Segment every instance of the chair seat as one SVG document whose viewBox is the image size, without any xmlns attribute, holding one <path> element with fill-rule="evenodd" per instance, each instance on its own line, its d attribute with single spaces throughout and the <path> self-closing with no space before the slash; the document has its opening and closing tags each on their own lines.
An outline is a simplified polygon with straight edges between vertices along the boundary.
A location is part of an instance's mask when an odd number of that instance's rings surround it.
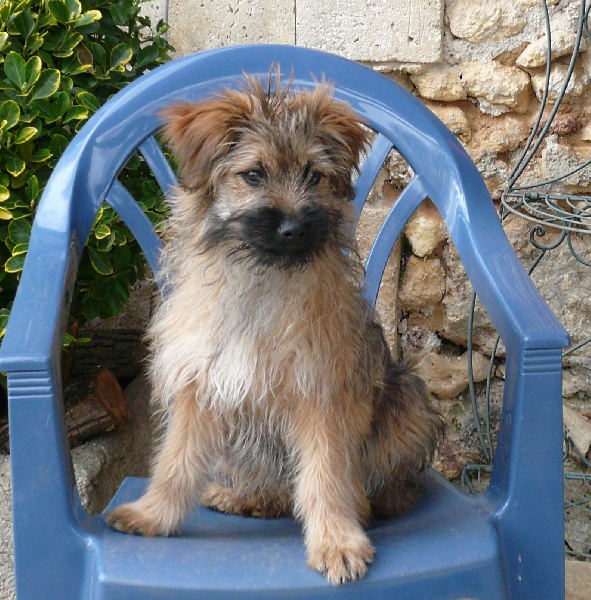
<svg viewBox="0 0 591 600">
<path fill-rule="evenodd" d="M 418 505 L 405 516 L 390 520 L 373 522 L 368 531 L 376 550 L 376 557 L 365 579 L 334 588 L 318 573 L 307 567 L 301 527 L 294 519 L 282 518 L 269 520 L 226 515 L 199 506 L 184 523 L 181 536 L 170 539 L 129 536 L 109 530 L 102 521 L 98 555 L 99 573 L 93 597 L 102 599 L 201 598 L 289 597 L 298 598 L 338 597 L 363 599 L 393 597 L 398 599 L 505 598 L 499 561 L 496 535 L 479 506 L 479 501 L 462 493 L 431 470 L 423 476 L 424 495 Z M 127 478 L 105 512 L 120 504 L 134 500 L 141 496 L 146 485 L 146 479 Z"/>
</svg>

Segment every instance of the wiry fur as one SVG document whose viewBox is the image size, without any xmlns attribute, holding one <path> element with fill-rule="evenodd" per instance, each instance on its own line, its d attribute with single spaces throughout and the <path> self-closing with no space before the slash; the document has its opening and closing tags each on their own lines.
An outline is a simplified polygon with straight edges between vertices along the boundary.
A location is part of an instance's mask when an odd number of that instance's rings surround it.
<svg viewBox="0 0 591 600">
<path fill-rule="evenodd" d="M 245 88 L 194 104 L 181 104 L 165 110 L 165 136 L 178 157 L 184 186 L 174 194 L 163 267 L 168 282 L 163 301 L 153 318 L 149 334 L 152 352 L 150 371 L 156 401 L 169 411 L 168 427 L 155 462 L 151 484 L 139 501 L 117 508 L 107 517 L 111 526 L 124 532 L 158 535 L 172 534 L 197 500 L 224 512 L 265 516 L 291 513 L 303 522 L 309 563 L 336 584 L 363 576 L 374 551 L 363 529 L 372 509 L 377 516 L 389 516 L 406 510 L 416 496 L 416 476 L 430 461 L 442 427 L 439 415 L 430 407 L 423 383 L 403 364 L 394 364 L 382 332 L 361 294 L 362 267 L 355 251 L 350 200 L 353 196 L 352 174 L 368 139 L 368 129 L 348 105 L 335 100 L 328 85 L 296 93 L 280 87 L 277 72 L 275 92 L 265 90 L 259 81 L 247 80 Z M 276 243 L 274 223 L 289 218 L 301 226 L 309 242 L 283 247 L 284 238 Z"/>
</svg>

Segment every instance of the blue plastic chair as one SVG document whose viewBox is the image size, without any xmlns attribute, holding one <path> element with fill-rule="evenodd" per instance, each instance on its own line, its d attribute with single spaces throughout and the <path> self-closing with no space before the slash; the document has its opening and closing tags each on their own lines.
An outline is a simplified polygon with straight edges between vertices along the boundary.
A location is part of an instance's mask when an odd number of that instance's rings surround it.
<svg viewBox="0 0 591 600">
<path fill-rule="evenodd" d="M 24 271 L 1 352 L 0 367 L 8 372 L 17 590 L 21 600 L 85 598 L 107 599 L 324 597 L 421 599 L 472 598 L 563 598 L 564 591 L 561 366 L 561 347 L 568 343 L 567 335 L 536 291 L 520 265 L 503 232 L 486 187 L 466 152 L 442 123 L 413 96 L 387 78 L 353 62 L 311 49 L 277 46 L 250 46 L 215 50 L 178 59 L 147 74 L 116 95 L 83 128 L 61 158 L 38 207 Z M 394 146 L 417 173 L 383 223 L 367 265 L 367 297 L 374 303 L 385 262 L 406 221 L 428 195 L 440 210 L 474 287 L 507 348 L 506 384 L 499 438 L 490 488 L 481 496 L 469 497 L 431 471 L 424 475 L 425 493 L 418 506 L 403 518 L 373 523 L 369 534 L 378 551 L 365 579 L 334 588 L 306 565 L 300 526 L 291 519 L 261 520 L 222 515 L 200 507 L 186 522 L 181 537 L 148 539 L 110 531 L 101 516 L 88 516 L 80 505 L 64 425 L 60 363 L 65 322 L 79 258 L 99 207 L 105 200 L 119 213 L 141 244 L 153 269 L 157 268 L 160 242 L 134 200 L 116 179 L 122 165 L 139 148 L 164 191 L 176 181 L 153 137 L 160 126 L 157 111 L 174 100 L 196 100 L 237 82 L 245 72 L 266 77 L 274 61 L 303 88 L 325 75 L 337 86 L 337 97 L 350 103 L 379 133 L 357 182 L 356 206 L 360 209 L 387 153 Z M 142 479 L 127 479 L 109 507 L 137 498 L 146 484 Z"/>
</svg>

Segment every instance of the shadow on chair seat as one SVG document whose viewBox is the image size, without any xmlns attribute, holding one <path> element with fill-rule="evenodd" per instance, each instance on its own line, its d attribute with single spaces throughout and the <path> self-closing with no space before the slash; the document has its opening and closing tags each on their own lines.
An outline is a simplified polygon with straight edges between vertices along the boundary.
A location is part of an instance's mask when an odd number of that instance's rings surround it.
<svg viewBox="0 0 591 600">
<path fill-rule="evenodd" d="M 182 534 L 175 538 L 146 538 L 113 532 L 105 527 L 98 552 L 106 565 L 94 597 L 137 599 L 165 598 L 174 589 L 175 598 L 195 598 L 194 583 L 199 579 L 203 597 L 244 598 L 255 592 L 271 599 L 280 597 L 311 598 L 331 591 L 331 587 L 321 575 L 307 567 L 300 525 L 291 518 L 259 519 L 227 515 L 200 507 L 184 522 Z M 496 534 L 488 523 L 487 513 L 480 508 L 482 500 L 466 496 L 434 472 L 423 475 L 424 494 L 420 502 L 412 511 L 400 518 L 372 523 L 368 532 L 378 551 L 365 579 L 333 589 L 340 598 L 368 598 L 427 599 L 492 598 L 505 598 L 497 549 Z M 137 499 L 142 495 L 146 483 L 145 479 L 127 478 L 105 512 L 117 505 Z"/>
</svg>

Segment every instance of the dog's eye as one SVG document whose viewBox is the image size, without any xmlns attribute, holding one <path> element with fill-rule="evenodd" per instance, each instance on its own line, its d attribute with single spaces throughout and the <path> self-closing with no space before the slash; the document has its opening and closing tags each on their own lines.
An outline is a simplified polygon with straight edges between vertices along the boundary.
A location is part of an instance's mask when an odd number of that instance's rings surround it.
<svg viewBox="0 0 591 600">
<path fill-rule="evenodd" d="M 240 173 L 241 177 L 247 184 L 251 186 L 256 187 L 260 186 L 264 181 L 266 177 L 266 172 L 262 167 L 255 169 L 249 169 Z"/>
<path fill-rule="evenodd" d="M 307 163 L 304 169 L 303 176 L 304 183 L 310 187 L 314 187 L 318 185 L 323 176 L 321 172 L 313 168 L 311 164 Z"/>
<path fill-rule="evenodd" d="M 308 178 L 308 184 L 312 187 L 314 187 L 318 185 L 323 176 L 324 175 L 320 172 L 316 170 L 312 170 Z"/>
</svg>

